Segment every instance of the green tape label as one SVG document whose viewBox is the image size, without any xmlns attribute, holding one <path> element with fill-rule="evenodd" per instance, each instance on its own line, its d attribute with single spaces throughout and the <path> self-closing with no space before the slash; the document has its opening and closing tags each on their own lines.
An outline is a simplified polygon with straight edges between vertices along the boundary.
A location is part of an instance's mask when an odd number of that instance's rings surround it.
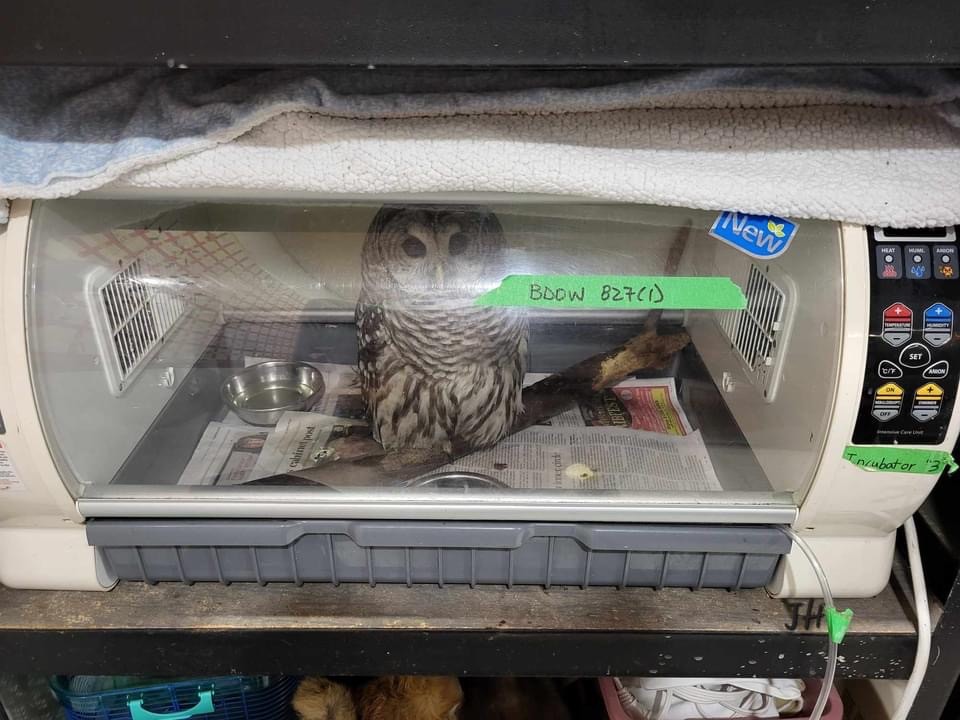
<svg viewBox="0 0 960 720">
<path fill-rule="evenodd" d="M 927 474 L 939 475 L 946 469 L 952 474 L 958 467 L 951 454 L 945 451 L 908 448 L 902 448 L 894 446 L 880 447 L 856 446 L 848 445 L 843 454 L 844 459 L 866 471 L 876 471 Z"/>
<path fill-rule="evenodd" d="M 747 304 L 741 289 L 727 277 L 699 277 L 608 275 L 509 275 L 504 278 L 498 287 L 478 297 L 474 304 L 482 306 L 530 307 L 554 309 L 686 309 L 728 310 L 743 309 Z"/>
</svg>

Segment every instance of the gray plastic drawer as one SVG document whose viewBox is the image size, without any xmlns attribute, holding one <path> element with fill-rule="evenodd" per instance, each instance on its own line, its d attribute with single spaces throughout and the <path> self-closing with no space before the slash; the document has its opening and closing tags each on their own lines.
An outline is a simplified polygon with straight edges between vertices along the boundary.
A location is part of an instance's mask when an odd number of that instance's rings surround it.
<svg viewBox="0 0 960 720">
<path fill-rule="evenodd" d="M 107 568 L 123 580 L 198 582 L 338 582 L 455 584 L 538 585 L 749 588 L 767 584 L 780 557 L 791 549 L 790 540 L 775 527 L 765 526 L 389 521 L 295 520 L 290 521 L 92 520 L 87 525 L 88 542 L 97 548 Z"/>
</svg>

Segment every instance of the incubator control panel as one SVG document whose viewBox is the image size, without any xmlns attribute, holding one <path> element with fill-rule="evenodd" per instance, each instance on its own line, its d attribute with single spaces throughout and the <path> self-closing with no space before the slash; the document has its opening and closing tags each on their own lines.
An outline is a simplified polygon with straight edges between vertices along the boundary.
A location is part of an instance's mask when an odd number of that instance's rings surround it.
<svg viewBox="0 0 960 720">
<path fill-rule="evenodd" d="M 960 265 L 958 261 L 957 227 L 901 230 L 886 228 L 868 228 L 871 267 L 869 336 L 864 386 L 853 441 L 857 444 L 939 444 L 944 440 L 956 397 L 960 365 L 960 336 L 955 334 L 956 316 L 960 311 Z"/>
</svg>

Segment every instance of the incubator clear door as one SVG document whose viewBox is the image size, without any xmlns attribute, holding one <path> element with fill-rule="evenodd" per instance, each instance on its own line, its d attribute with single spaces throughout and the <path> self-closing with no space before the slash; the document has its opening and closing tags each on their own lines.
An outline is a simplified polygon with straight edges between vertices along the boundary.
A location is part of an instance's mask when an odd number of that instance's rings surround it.
<svg viewBox="0 0 960 720">
<path fill-rule="evenodd" d="M 251 203 L 72 199 L 34 203 L 27 247 L 27 343 L 33 387 L 49 448 L 67 485 L 87 511 L 149 515 L 631 520 L 663 518 L 769 522 L 787 520 L 816 467 L 835 393 L 842 322 L 840 235 L 835 223 L 544 198 L 460 197 Z"/>
</svg>

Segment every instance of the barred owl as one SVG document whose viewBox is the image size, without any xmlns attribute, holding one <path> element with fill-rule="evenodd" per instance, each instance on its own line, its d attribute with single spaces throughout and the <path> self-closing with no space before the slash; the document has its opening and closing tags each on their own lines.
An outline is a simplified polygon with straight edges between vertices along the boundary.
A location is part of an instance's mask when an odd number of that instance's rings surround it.
<svg viewBox="0 0 960 720">
<path fill-rule="evenodd" d="M 443 206 L 383 206 L 368 229 L 362 253 L 360 294 L 356 315 L 359 345 L 359 372 L 362 393 L 376 438 L 387 450 L 410 447 L 450 450 L 453 446 L 476 449 L 494 444 L 508 432 L 522 409 L 521 392 L 526 360 L 527 332 L 525 315 L 517 309 L 474 306 L 473 301 L 488 284 L 499 282 L 506 270 L 506 245 L 499 219 L 489 210 L 473 207 Z"/>
</svg>

